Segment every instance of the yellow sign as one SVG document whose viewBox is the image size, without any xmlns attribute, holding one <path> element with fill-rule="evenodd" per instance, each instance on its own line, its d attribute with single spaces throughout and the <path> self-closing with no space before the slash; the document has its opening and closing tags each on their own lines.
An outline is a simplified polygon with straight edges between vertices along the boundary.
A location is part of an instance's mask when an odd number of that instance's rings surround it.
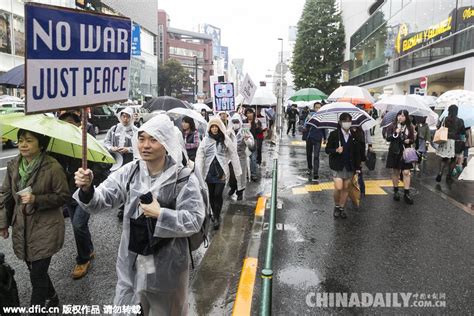
<svg viewBox="0 0 474 316">
<path fill-rule="evenodd" d="M 462 20 L 467 20 L 473 17 L 474 17 L 474 10 L 471 6 L 470 8 L 466 8 L 463 12 L 462 18 L 464 19 Z"/>
<path fill-rule="evenodd" d="M 422 44 L 436 37 L 449 32 L 452 30 L 452 16 L 451 16 L 437 24 L 431 26 L 425 30 L 414 34 L 407 38 L 405 38 L 408 34 L 408 28 L 406 24 L 402 24 L 399 31 L 395 48 L 399 54 L 404 53 L 412 49 L 417 46 Z"/>
</svg>

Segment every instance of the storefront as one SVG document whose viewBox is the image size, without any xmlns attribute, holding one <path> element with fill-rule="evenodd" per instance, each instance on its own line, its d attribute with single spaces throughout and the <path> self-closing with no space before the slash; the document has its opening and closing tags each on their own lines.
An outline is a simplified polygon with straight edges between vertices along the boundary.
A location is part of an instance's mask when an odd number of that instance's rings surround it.
<svg viewBox="0 0 474 316">
<path fill-rule="evenodd" d="M 428 77 L 427 94 L 432 95 L 438 95 L 445 91 L 453 89 L 465 89 L 474 90 L 474 0 L 387 0 L 378 9 L 351 37 L 351 59 L 349 77 L 349 84 L 365 86 L 375 93 L 417 93 L 424 92 L 420 87 L 420 77 Z"/>
</svg>

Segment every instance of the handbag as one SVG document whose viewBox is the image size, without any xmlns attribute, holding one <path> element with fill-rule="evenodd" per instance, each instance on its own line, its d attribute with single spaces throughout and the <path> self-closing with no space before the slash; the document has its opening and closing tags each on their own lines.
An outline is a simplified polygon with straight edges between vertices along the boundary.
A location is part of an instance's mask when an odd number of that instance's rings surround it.
<svg viewBox="0 0 474 316">
<path fill-rule="evenodd" d="M 360 206 L 361 196 L 361 191 L 359 185 L 359 180 L 358 182 L 359 177 L 356 173 L 351 180 L 350 184 L 349 185 L 349 197 L 353 203 L 357 208 Z"/>
<path fill-rule="evenodd" d="M 418 162 L 420 158 L 418 153 L 414 148 L 408 147 L 410 148 L 405 148 L 403 152 L 403 159 L 405 163 L 411 163 Z"/>
<path fill-rule="evenodd" d="M 366 157 L 366 162 L 365 162 L 368 169 L 372 171 L 375 169 L 376 161 L 376 153 L 372 151 L 367 151 Z"/>
<path fill-rule="evenodd" d="M 433 138 L 433 142 L 437 144 L 440 144 L 446 142 L 448 139 L 448 128 L 444 126 L 444 120 L 442 126 L 438 129 L 436 131 Z"/>
</svg>

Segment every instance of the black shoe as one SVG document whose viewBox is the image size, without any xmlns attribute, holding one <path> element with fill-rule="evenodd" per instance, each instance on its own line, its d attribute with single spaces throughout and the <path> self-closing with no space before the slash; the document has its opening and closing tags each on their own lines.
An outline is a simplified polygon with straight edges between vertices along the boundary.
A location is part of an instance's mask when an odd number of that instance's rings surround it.
<svg viewBox="0 0 474 316">
<path fill-rule="evenodd" d="M 312 175 L 312 171 L 314 171 L 312 169 L 308 169 L 306 173 L 308 175 Z"/>
<path fill-rule="evenodd" d="M 313 176 L 313 180 L 318 180 L 319 178 L 319 174 L 318 176 L 317 174 Z"/>
<path fill-rule="evenodd" d="M 243 198 L 243 194 L 244 190 L 239 190 L 241 191 L 237 191 L 237 200 L 242 200 Z"/>
<path fill-rule="evenodd" d="M 228 193 L 229 196 L 231 196 L 237 191 L 235 189 L 231 189 Z"/>
<path fill-rule="evenodd" d="M 344 209 L 343 208 L 339 208 L 340 213 L 340 217 L 344 219 L 347 218 L 347 215 Z"/>
<path fill-rule="evenodd" d="M 394 199 L 396 201 L 400 201 L 400 196 L 399 192 L 394 192 L 393 200 Z"/>
<path fill-rule="evenodd" d="M 436 178 L 436 182 L 440 182 L 442 177 L 442 174 L 438 174 Z"/>
<path fill-rule="evenodd" d="M 256 176 L 251 176 L 251 180 L 255 182 L 258 181 L 258 177 Z"/>
<path fill-rule="evenodd" d="M 409 193 L 408 194 L 404 194 L 404 199 L 405 203 L 410 204 L 408 205 L 413 205 L 414 203 L 413 199 L 412 198 Z"/>
<path fill-rule="evenodd" d="M 220 222 L 219 221 L 215 221 L 217 222 L 214 222 L 213 227 L 214 230 L 219 230 L 220 226 Z"/>
<path fill-rule="evenodd" d="M 333 216 L 336 218 L 338 218 L 340 215 L 340 210 L 338 206 L 336 206 L 335 205 L 334 210 Z"/>
<path fill-rule="evenodd" d="M 124 211 L 123 209 L 120 209 L 117 214 L 118 219 L 121 221 L 123 221 Z"/>
<path fill-rule="evenodd" d="M 54 295 L 54 296 L 50 298 L 45 300 L 45 302 L 44 307 L 48 308 L 53 307 L 59 307 L 59 299 L 57 294 Z"/>
</svg>

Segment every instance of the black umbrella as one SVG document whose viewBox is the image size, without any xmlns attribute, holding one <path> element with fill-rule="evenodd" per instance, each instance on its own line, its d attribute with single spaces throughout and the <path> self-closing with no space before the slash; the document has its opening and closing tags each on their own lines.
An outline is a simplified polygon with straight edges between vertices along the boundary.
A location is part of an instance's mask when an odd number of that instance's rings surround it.
<svg viewBox="0 0 474 316">
<path fill-rule="evenodd" d="M 173 97 L 167 96 L 159 96 L 161 97 L 154 98 L 148 101 L 143 107 L 144 108 L 150 112 L 162 110 L 162 111 L 166 111 L 170 110 L 174 108 L 185 108 L 192 109 L 192 107 L 185 102 L 182 101 Z"/>
<path fill-rule="evenodd" d="M 24 64 L 23 64 L 13 68 L 4 74 L 0 76 L 0 85 L 2 85 L 11 88 L 24 88 L 25 83 L 24 78 Z"/>
</svg>

